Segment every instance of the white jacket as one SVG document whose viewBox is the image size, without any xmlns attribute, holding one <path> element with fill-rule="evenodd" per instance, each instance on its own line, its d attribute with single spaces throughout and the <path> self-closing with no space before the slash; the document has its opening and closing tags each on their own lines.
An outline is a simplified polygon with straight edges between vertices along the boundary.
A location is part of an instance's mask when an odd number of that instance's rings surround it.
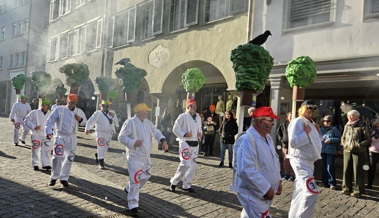
<svg viewBox="0 0 379 218">
<path fill-rule="evenodd" d="M 48 134 L 52 134 L 52 128 L 53 130 L 55 123 L 57 126 L 57 135 L 71 135 L 76 134 L 78 125 L 83 126 L 85 126 L 87 121 L 86 117 L 83 111 L 79 108 L 75 107 L 74 112 L 70 110 L 67 105 L 65 106 L 58 106 L 50 115 L 47 120 L 45 130 L 47 135 Z M 75 115 L 78 115 L 83 119 L 81 123 L 80 123 L 75 119 Z"/>
<path fill-rule="evenodd" d="M 11 119 L 15 119 L 15 117 L 23 119 L 24 118 L 30 113 L 31 109 L 30 105 L 28 103 L 16 102 L 12 107 L 9 117 Z"/>
<path fill-rule="evenodd" d="M 32 111 L 25 117 L 25 122 L 24 120 L 25 125 L 29 127 L 33 132 L 38 132 L 44 134 L 45 132 L 45 126 L 47 119 L 51 113 L 51 112 L 49 109 L 46 113 L 46 115 L 41 109 L 37 109 Z M 40 126 L 40 128 L 39 130 L 35 130 L 36 126 Z"/>
<path fill-rule="evenodd" d="M 180 139 L 178 140 L 191 141 L 198 141 L 197 134 L 198 136 L 198 132 L 202 132 L 201 128 L 201 124 L 202 125 L 200 116 L 196 112 L 196 119 L 194 120 L 191 114 L 190 114 L 188 110 L 187 112 L 180 114 L 174 123 L 173 129 L 173 133 Z M 192 132 L 192 137 L 184 137 L 184 135 L 188 132 Z"/>
<path fill-rule="evenodd" d="M 114 117 L 111 117 L 108 112 L 106 115 L 100 110 L 97 110 L 88 120 L 85 129 L 85 131 L 89 131 L 95 124 L 95 131 L 98 132 L 115 132 L 114 125 L 115 121 Z M 108 119 L 112 120 L 112 124 L 111 125 Z"/>
</svg>

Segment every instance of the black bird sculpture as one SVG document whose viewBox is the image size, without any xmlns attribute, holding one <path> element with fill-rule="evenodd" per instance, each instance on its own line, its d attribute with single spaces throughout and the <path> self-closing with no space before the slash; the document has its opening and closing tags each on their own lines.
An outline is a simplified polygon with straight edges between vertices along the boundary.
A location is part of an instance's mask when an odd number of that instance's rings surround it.
<svg viewBox="0 0 379 218">
<path fill-rule="evenodd" d="M 119 64 L 120 65 L 125 65 L 132 62 L 130 60 L 129 58 L 124 58 L 122 59 L 116 63 L 114 64 L 117 65 Z"/>
<path fill-rule="evenodd" d="M 268 30 L 266 30 L 263 34 L 259 35 L 250 41 L 248 42 L 256 45 L 261 45 L 265 43 L 269 35 L 272 35 L 270 31 Z"/>
</svg>

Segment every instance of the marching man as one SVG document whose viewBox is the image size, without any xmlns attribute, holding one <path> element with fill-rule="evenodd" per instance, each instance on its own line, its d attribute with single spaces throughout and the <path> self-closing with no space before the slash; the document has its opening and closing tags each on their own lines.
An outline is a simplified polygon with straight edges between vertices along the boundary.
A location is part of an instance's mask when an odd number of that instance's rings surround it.
<svg viewBox="0 0 379 218">
<path fill-rule="evenodd" d="M 68 187 L 68 180 L 71 167 L 75 156 L 75 152 L 77 143 L 77 131 L 78 125 L 85 126 L 87 120 L 85 115 L 83 111 L 76 107 L 77 102 L 78 98 L 76 94 L 69 94 L 66 101 L 67 102 L 67 106 L 58 106 L 51 114 L 48 118 L 46 124 L 46 135 L 47 139 L 51 139 L 54 127 L 57 126 L 55 138 L 53 158 L 52 161 L 52 168 L 50 180 L 49 185 L 53 187 L 56 183 L 56 180 L 59 179 L 63 187 Z"/>
<path fill-rule="evenodd" d="M 105 153 L 108 149 L 110 145 L 109 144 L 112 138 L 112 136 L 115 131 L 115 124 L 114 126 L 115 119 L 114 121 L 115 116 L 112 116 L 108 109 L 109 107 L 109 102 L 103 99 L 100 105 L 101 110 L 95 111 L 93 115 L 89 119 L 87 123 L 85 128 L 85 132 L 87 135 L 90 133 L 90 129 L 95 125 L 96 138 L 97 146 L 97 152 L 95 155 L 97 161 L 100 169 L 105 169 L 104 164 Z"/>
<path fill-rule="evenodd" d="M 42 109 L 36 109 L 30 112 L 25 118 L 24 122 L 28 128 L 32 130 L 31 138 L 32 146 L 32 165 L 35 170 L 39 170 L 40 159 L 42 161 L 42 168 L 47 170 L 51 169 L 50 162 L 51 140 L 46 138 L 45 131 L 45 124 L 47 119 L 51 112 L 49 111 L 50 101 L 48 100 L 42 100 Z"/>
<path fill-rule="evenodd" d="M 19 102 L 14 103 L 13 107 L 12 107 L 9 118 L 10 118 L 14 125 L 14 142 L 15 146 L 18 146 L 18 141 L 20 140 L 24 145 L 25 143 L 25 138 L 29 131 L 29 128 L 23 123 L 24 119 L 31 110 L 30 104 L 26 103 L 27 97 L 26 95 L 22 95 Z M 22 135 L 20 139 L 19 138 L 19 130 L 21 126 L 22 124 L 23 130 Z"/>
</svg>

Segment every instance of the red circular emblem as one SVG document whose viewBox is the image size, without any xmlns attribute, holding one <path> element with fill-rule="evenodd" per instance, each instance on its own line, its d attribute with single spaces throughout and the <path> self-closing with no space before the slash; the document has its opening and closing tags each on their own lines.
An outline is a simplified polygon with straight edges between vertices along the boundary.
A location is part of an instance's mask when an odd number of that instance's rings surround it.
<svg viewBox="0 0 379 218">
<path fill-rule="evenodd" d="M 21 123 L 17 122 L 15 124 L 14 122 L 14 126 L 16 129 L 20 129 Z"/>
<path fill-rule="evenodd" d="M 103 146 L 106 145 L 106 140 L 103 138 L 98 138 L 97 143 L 99 146 Z"/>
<path fill-rule="evenodd" d="M 312 177 L 306 180 L 306 186 L 309 191 L 314 194 L 318 194 L 319 192 L 318 193 L 318 188 L 315 180 L 314 177 Z"/>
<path fill-rule="evenodd" d="M 189 148 L 184 148 L 186 149 L 183 149 L 181 154 L 183 159 L 185 160 L 189 160 L 191 156 L 190 153 Z"/>
<path fill-rule="evenodd" d="M 138 170 L 134 175 L 134 180 L 136 184 L 139 184 L 140 183 L 141 175 L 143 171 L 142 169 Z"/>
<path fill-rule="evenodd" d="M 34 149 L 38 149 L 40 146 L 40 141 L 38 140 L 32 140 L 32 148 Z"/>
<path fill-rule="evenodd" d="M 55 146 L 54 151 L 57 156 L 62 156 L 64 153 L 64 148 L 63 144 L 59 144 Z"/>
</svg>

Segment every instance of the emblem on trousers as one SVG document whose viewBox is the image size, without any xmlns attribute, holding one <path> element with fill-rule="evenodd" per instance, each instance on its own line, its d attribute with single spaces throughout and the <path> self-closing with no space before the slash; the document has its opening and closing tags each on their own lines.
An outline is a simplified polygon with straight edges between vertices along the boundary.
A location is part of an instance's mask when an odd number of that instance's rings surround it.
<svg viewBox="0 0 379 218">
<path fill-rule="evenodd" d="M 62 156 L 64 153 L 64 148 L 63 144 L 59 144 L 55 146 L 54 151 L 57 156 Z"/>
<path fill-rule="evenodd" d="M 185 160 L 189 160 L 191 155 L 190 154 L 189 148 L 184 148 L 186 149 L 183 149 L 181 154 L 183 159 Z"/>
<path fill-rule="evenodd" d="M 315 180 L 314 177 L 312 177 L 306 180 L 306 186 L 308 190 L 309 191 L 314 194 L 318 194 L 319 192 L 318 193 L 318 188 Z"/>
<path fill-rule="evenodd" d="M 41 144 L 39 140 L 32 140 L 32 148 L 34 149 L 38 149 L 39 148 Z"/>
<path fill-rule="evenodd" d="M 103 138 L 98 138 L 97 143 L 99 146 L 103 146 L 106 145 L 106 140 Z"/>
<path fill-rule="evenodd" d="M 16 122 L 15 124 L 14 122 L 14 126 L 16 129 L 20 129 L 20 125 L 22 125 L 18 122 Z"/>
<path fill-rule="evenodd" d="M 140 182 L 141 177 L 143 170 L 141 169 L 137 171 L 134 175 L 134 182 L 137 184 L 141 183 Z"/>
</svg>

